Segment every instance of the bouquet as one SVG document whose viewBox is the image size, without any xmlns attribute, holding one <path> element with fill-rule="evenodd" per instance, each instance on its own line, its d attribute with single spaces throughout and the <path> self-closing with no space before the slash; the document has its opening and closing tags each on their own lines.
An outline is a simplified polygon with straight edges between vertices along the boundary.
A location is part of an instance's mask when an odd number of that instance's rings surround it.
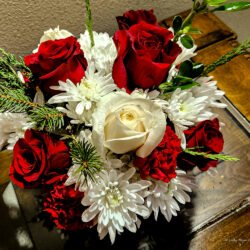
<svg viewBox="0 0 250 250">
<path fill-rule="evenodd" d="M 111 242 L 126 229 L 131 232 L 136 232 L 142 220 L 154 216 L 156 221 L 160 212 L 168 222 L 180 211 L 181 205 L 191 200 L 189 194 L 192 190 L 191 170 L 197 168 L 204 172 L 217 166 L 218 160 L 236 160 L 238 159 L 221 153 L 224 142 L 215 108 L 226 108 L 220 100 L 224 93 L 216 88 L 216 81 L 206 75 L 218 66 L 230 60 L 236 55 L 244 53 L 250 42 L 246 41 L 237 48 L 210 65 L 192 62 L 196 47 L 190 34 L 200 32 L 192 26 L 193 17 L 197 14 L 212 11 L 230 11 L 246 9 L 250 4 L 245 2 L 227 3 L 223 0 L 214 0 L 194 1 L 190 14 L 184 19 L 177 15 L 173 20 L 173 27 L 167 28 L 159 26 L 153 10 L 128 11 L 117 18 L 119 28 L 111 38 L 107 33 L 93 32 L 90 3 L 86 0 L 86 31 L 77 38 L 68 31 L 58 27 L 45 31 L 33 53 L 18 59 L 13 55 L 1 49 L 0 69 L 0 149 L 13 149 L 13 160 L 9 170 L 9 176 L 13 183 L 21 188 L 31 189 L 40 188 L 43 198 L 41 203 L 42 211 L 56 227 L 65 231 L 96 227 L 101 240 L 108 234 Z"/>
</svg>

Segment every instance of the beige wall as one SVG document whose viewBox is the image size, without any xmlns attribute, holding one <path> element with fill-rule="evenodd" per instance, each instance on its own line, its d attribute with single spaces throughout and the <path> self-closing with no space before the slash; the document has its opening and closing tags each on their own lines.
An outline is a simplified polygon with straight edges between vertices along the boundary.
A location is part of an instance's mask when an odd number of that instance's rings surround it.
<svg viewBox="0 0 250 250">
<path fill-rule="evenodd" d="M 31 52 L 38 42 L 44 30 L 58 25 L 62 28 L 67 29 L 76 35 L 84 31 L 84 0 L 0 0 L 0 46 L 14 53 L 23 55 Z M 120 1 L 116 0 L 92 0 L 92 10 L 94 18 L 94 28 L 98 31 L 106 31 L 112 34 L 116 28 L 115 16 L 120 15 L 125 11 L 129 9 L 136 9 L 141 8 L 147 9 L 154 8 L 156 14 L 159 20 L 187 9 L 191 6 L 191 0 L 124 0 Z M 245 38 L 249 35 L 250 15 L 250 10 L 244 12 L 229 14 L 224 14 L 220 15 L 225 22 L 239 34 L 239 41 Z"/>
</svg>

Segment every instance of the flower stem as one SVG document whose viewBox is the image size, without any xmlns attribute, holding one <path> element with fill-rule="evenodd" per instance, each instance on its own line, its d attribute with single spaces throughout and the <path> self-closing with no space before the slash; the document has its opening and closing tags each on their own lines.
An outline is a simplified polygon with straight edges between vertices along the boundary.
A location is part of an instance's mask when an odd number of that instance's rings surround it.
<svg viewBox="0 0 250 250">
<path fill-rule="evenodd" d="M 88 31 L 91 43 L 91 47 L 95 46 L 94 45 L 93 27 L 93 24 L 91 11 L 90 0 L 85 0 L 86 6 L 86 18 L 85 23 L 86 21 L 86 27 Z"/>
</svg>

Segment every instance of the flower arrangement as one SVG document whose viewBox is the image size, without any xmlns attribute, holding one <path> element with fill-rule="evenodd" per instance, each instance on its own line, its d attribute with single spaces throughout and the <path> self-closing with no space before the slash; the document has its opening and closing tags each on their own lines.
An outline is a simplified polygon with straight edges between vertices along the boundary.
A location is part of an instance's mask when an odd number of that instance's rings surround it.
<svg viewBox="0 0 250 250">
<path fill-rule="evenodd" d="M 86 0 L 86 31 L 77 39 L 69 31 L 57 28 L 45 31 L 38 46 L 31 54 L 19 59 L 1 49 L 0 70 L 0 149 L 13 149 L 13 159 L 9 172 L 12 182 L 22 188 L 40 188 L 43 195 L 42 210 L 60 230 L 76 230 L 96 226 L 101 240 L 108 234 L 113 244 L 117 233 L 121 234 L 125 229 L 135 233 L 140 226 L 141 218 L 146 219 L 152 214 L 156 221 L 160 212 L 169 222 L 177 213 L 183 204 L 190 201 L 192 183 L 189 172 L 196 166 L 202 171 L 216 167 L 218 160 L 229 160 L 233 161 L 238 159 L 221 153 L 224 142 L 215 108 L 226 108 L 220 100 L 224 93 L 216 88 L 216 81 L 206 75 L 218 66 L 230 60 L 236 55 L 244 53 L 250 42 L 245 42 L 222 58 L 210 65 L 192 62 L 196 47 L 190 35 L 199 31 L 192 27 L 192 20 L 195 14 L 213 11 L 232 11 L 245 9 L 250 6 L 248 2 L 227 3 L 223 0 L 193 1 L 193 7 L 186 19 L 176 16 L 173 21 L 173 26 L 169 29 L 159 26 L 153 10 L 128 11 L 117 18 L 119 28 L 111 38 L 107 33 L 93 32 L 90 3 Z"/>
</svg>

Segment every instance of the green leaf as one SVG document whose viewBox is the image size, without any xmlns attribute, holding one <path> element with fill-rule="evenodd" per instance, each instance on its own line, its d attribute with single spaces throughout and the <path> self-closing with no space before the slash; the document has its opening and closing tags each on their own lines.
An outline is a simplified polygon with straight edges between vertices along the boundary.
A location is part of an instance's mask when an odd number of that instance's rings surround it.
<svg viewBox="0 0 250 250">
<path fill-rule="evenodd" d="M 228 0 L 208 0 L 206 1 L 209 6 L 218 6 L 223 3 L 227 1 Z"/>
<path fill-rule="evenodd" d="M 182 35 L 184 36 L 181 36 L 180 40 L 182 44 L 185 48 L 190 49 L 192 48 L 194 44 L 193 45 L 193 40 L 191 36 L 187 35 Z"/>
<path fill-rule="evenodd" d="M 193 63 L 192 76 L 194 78 L 199 76 L 203 73 L 204 69 L 204 65 L 201 63 Z"/>
<path fill-rule="evenodd" d="M 179 16 L 175 16 L 173 20 L 173 27 L 175 35 L 181 28 L 182 24 L 182 18 Z"/>
<path fill-rule="evenodd" d="M 198 28 L 194 28 L 189 25 L 190 26 L 187 26 L 183 29 L 183 33 L 188 34 L 202 34 L 202 33 Z"/>
<path fill-rule="evenodd" d="M 186 76 L 191 77 L 192 75 L 193 65 L 191 61 L 188 60 L 184 61 L 182 64 L 181 62 L 179 74 L 183 76 Z"/>
<path fill-rule="evenodd" d="M 244 10 L 250 8 L 250 2 L 232 2 L 234 3 L 229 3 L 218 7 L 212 10 L 212 12 L 217 11 L 229 11 L 227 12 L 239 11 Z"/>
</svg>

